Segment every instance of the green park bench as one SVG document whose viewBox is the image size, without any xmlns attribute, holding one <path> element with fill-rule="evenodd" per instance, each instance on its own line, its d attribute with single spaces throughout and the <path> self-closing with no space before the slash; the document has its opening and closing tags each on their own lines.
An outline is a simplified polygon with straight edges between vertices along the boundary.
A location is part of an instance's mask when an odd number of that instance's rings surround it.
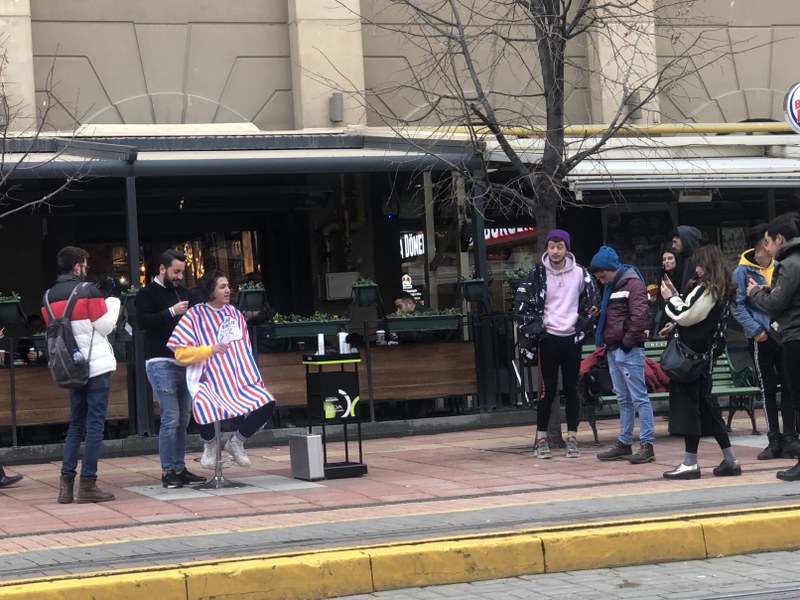
<svg viewBox="0 0 800 600">
<path fill-rule="evenodd" d="M 712 397 L 717 402 L 722 398 L 728 398 L 727 406 L 728 410 L 727 427 L 730 432 L 733 415 L 740 410 L 744 410 L 750 417 L 753 435 L 758 435 L 755 416 L 756 399 L 761 397 L 761 389 L 755 385 L 755 375 L 752 367 L 748 366 L 737 370 L 732 364 L 726 351 L 716 359 L 712 373 Z M 595 443 L 599 444 L 596 422 L 597 412 L 603 409 L 606 404 L 616 402 L 616 395 L 592 394 L 585 385 L 579 383 L 579 394 L 581 402 L 581 421 L 589 423 L 593 432 Z M 658 363 L 667 341 L 646 341 L 645 346 L 645 356 Z M 668 392 L 650 392 L 649 396 L 651 401 L 668 400 L 669 396 Z M 582 351 L 582 359 L 588 357 L 596 348 L 592 345 L 586 345 Z"/>
</svg>

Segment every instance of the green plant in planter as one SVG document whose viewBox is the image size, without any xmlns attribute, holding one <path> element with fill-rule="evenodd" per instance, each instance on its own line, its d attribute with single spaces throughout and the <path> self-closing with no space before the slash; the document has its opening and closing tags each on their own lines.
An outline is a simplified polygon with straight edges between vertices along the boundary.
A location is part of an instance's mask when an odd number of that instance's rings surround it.
<svg viewBox="0 0 800 600">
<path fill-rule="evenodd" d="M 8 295 L 0 294 L 0 323 L 7 323 L 12 322 L 23 316 L 20 303 L 21 299 L 20 295 L 13 291 Z"/>
<path fill-rule="evenodd" d="M 355 302 L 358 306 L 365 307 L 377 304 L 379 299 L 378 284 L 373 280 L 366 277 L 359 277 L 353 285 L 352 288 Z"/>
<path fill-rule="evenodd" d="M 462 314 L 458 308 L 450 308 L 446 309 L 407 313 L 397 312 L 386 316 L 386 325 L 388 330 L 392 332 L 413 331 L 455 330 L 459 325 Z"/>
<path fill-rule="evenodd" d="M 238 285 L 238 308 L 242 311 L 260 311 L 264 305 L 265 291 L 263 284 L 259 282 L 246 282 Z"/>
<path fill-rule="evenodd" d="M 294 314 L 289 315 L 275 314 L 271 321 L 271 336 L 275 338 L 308 337 L 316 336 L 317 334 L 334 335 L 349 323 L 349 319 L 325 313 L 316 312 L 310 316 L 302 316 Z"/>
<path fill-rule="evenodd" d="M 135 315 L 135 298 L 140 288 L 136 286 L 131 285 L 122 292 L 122 300 L 123 306 L 129 318 Z"/>
</svg>

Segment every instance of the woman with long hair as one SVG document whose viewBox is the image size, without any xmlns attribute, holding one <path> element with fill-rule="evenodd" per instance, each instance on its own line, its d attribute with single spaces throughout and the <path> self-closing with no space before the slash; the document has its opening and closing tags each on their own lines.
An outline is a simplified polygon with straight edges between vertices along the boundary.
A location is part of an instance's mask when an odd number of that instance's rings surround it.
<svg viewBox="0 0 800 600">
<path fill-rule="evenodd" d="M 679 286 L 681 269 L 679 267 L 681 261 L 678 253 L 670 248 L 664 250 L 662 254 L 662 269 L 658 283 L 659 289 L 661 281 L 666 277 L 676 289 Z M 666 301 L 662 295 L 658 292 L 655 302 L 654 312 L 650 326 L 651 339 L 659 339 L 659 336 L 664 327 L 669 323 L 669 319 L 666 314 L 665 309 Z"/>
<path fill-rule="evenodd" d="M 676 288 L 667 277 L 662 280 L 661 293 L 666 302 L 665 307 L 666 314 L 675 324 L 681 342 L 691 350 L 699 354 L 709 353 L 714 345 L 722 342 L 716 334 L 722 319 L 726 317 L 728 304 L 735 300 L 735 290 L 728 262 L 717 245 L 706 245 L 696 249 L 692 256 L 697 276 L 694 285 L 682 299 Z M 697 461 L 699 443 L 701 436 L 714 436 L 722 451 L 724 460 L 712 471 L 715 476 L 741 476 L 741 466 L 733 451 L 724 421 L 718 405 L 712 401 L 710 368 L 714 357 L 712 352 L 707 369 L 697 379 L 685 383 L 671 381 L 669 385 L 669 431 L 672 435 L 685 437 L 685 454 L 683 462 L 673 470 L 664 472 L 663 477 L 667 479 L 697 479 L 702 476 Z"/>
<path fill-rule="evenodd" d="M 201 280 L 198 289 L 206 301 L 189 309 L 180 320 L 167 344 L 174 352 L 177 362 L 187 365 L 187 383 L 192 397 L 194 418 L 200 426 L 200 434 L 205 443 L 200 465 L 210 470 L 215 467 L 218 441 L 215 436 L 213 422 L 240 416 L 245 416 L 238 429 L 228 440 L 225 447 L 239 466 L 250 467 L 250 460 L 244 449 L 244 441 L 257 432 L 275 411 L 275 400 L 264 384 L 252 353 L 246 321 L 243 314 L 230 304 L 231 289 L 227 277 L 219 271 L 208 271 Z"/>
</svg>

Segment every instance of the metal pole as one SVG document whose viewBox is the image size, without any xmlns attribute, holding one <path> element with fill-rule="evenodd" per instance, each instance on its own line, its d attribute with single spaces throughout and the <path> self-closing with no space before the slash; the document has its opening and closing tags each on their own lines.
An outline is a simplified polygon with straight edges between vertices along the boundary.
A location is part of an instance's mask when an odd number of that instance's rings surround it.
<svg viewBox="0 0 800 600">
<path fill-rule="evenodd" d="M 17 435 L 17 427 L 15 385 L 14 350 L 14 340 L 12 336 L 9 340 L 9 352 L 7 352 L 9 364 L 10 395 L 11 409 L 12 446 L 16 448 L 18 444 Z"/>
<path fill-rule="evenodd" d="M 375 412 L 373 396 L 372 366 L 371 359 L 370 341 L 367 332 L 367 322 L 363 321 L 363 336 L 365 348 L 365 352 L 367 376 L 367 385 L 368 399 L 370 414 L 370 421 L 375 422 Z"/>
<path fill-rule="evenodd" d="M 135 414 L 128 416 L 133 422 L 131 429 L 136 435 L 149 436 L 155 427 L 154 420 L 154 411 L 148 392 L 146 379 L 143 332 L 137 325 L 133 330 L 133 360 L 129 362 L 129 368 L 133 365 L 133 377 L 128 380 L 133 382 L 133 390 L 128 390 L 129 398 L 132 392 L 135 399 Z M 139 286 L 139 267 L 140 257 L 139 250 L 138 213 L 135 177 L 125 177 L 127 249 L 130 284 Z"/>
<path fill-rule="evenodd" d="M 225 479 L 223 472 L 222 447 L 223 443 L 221 438 L 220 421 L 214 421 L 214 428 L 216 443 L 216 455 L 215 472 L 214 476 L 210 481 L 195 487 L 195 489 L 204 490 L 245 487 L 248 485 L 243 483 Z"/>
</svg>

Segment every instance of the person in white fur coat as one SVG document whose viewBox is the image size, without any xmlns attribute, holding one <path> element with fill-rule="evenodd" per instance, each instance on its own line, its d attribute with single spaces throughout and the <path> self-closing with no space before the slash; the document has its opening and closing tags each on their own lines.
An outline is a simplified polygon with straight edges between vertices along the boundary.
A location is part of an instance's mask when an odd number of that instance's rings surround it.
<svg viewBox="0 0 800 600">
<path fill-rule="evenodd" d="M 94 285 L 82 286 L 70 317 L 73 332 L 79 350 L 89 361 L 89 380 L 84 387 L 69 390 L 70 410 L 70 421 L 64 447 L 58 502 L 63 504 L 75 501 L 82 503 L 104 502 L 115 499 L 112 493 L 104 492 L 97 487 L 97 465 L 102 442 L 109 395 L 111 374 L 116 368 L 116 361 L 107 336 L 114 330 L 120 311 L 120 299 L 111 297 L 105 299 Z M 62 316 L 71 292 L 85 281 L 88 269 L 88 254 L 84 249 L 67 245 L 59 251 L 57 258 L 60 275 L 47 294 L 55 318 Z M 82 441 L 84 446 L 77 498 L 73 495 L 79 453 Z M 47 323 L 47 311 L 43 310 L 43 315 Z"/>
</svg>

